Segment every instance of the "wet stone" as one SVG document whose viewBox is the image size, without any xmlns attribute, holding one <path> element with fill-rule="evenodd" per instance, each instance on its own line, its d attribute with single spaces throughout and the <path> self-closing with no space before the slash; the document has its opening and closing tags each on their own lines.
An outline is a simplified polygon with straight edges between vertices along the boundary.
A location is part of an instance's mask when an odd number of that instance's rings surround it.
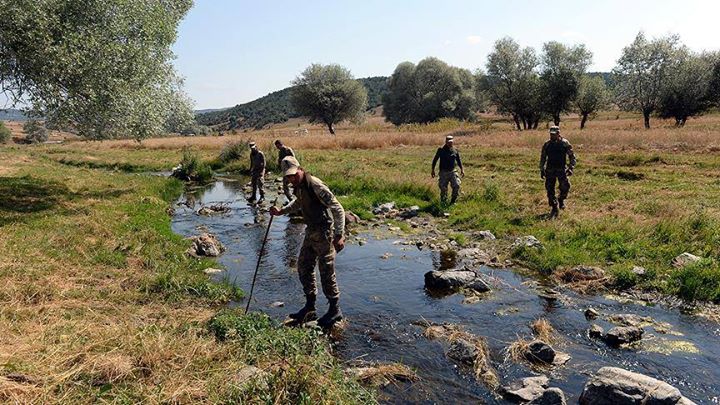
<svg viewBox="0 0 720 405">
<path fill-rule="evenodd" d="M 580 405 L 628 405 L 651 404 L 657 405 L 666 404 L 692 404 L 693 402 L 682 396 L 678 389 L 664 382 L 645 375 L 614 367 L 602 367 L 586 384 L 579 400 Z"/>
<path fill-rule="evenodd" d="M 537 363 L 538 362 L 551 364 L 555 358 L 556 353 L 554 349 L 548 344 L 540 340 L 533 340 L 528 346 L 528 350 L 525 354 L 525 356 L 529 361 Z"/>
<path fill-rule="evenodd" d="M 547 389 L 538 397 L 530 401 L 528 405 L 566 405 L 567 401 L 563 391 L 559 388 L 553 388 L 555 387 Z"/>
<path fill-rule="evenodd" d="M 507 399 L 515 402 L 526 403 L 540 397 L 543 393 L 548 384 L 549 380 L 547 376 L 526 377 L 519 381 L 516 381 L 507 386 L 501 387 L 502 395 Z"/>
<path fill-rule="evenodd" d="M 604 329 L 598 325 L 594 324 L 589 328 L 588 333 L 589 337 L 595 339 L 602 338 L 604 331 Z"/>
<path fill-rule="evenodd" d="M 652 318 L 640 316 L 635 314 L 615 314 L 608 317 L 608 321 L 616 325 L 625 326 L 634 326 L 639 327 L 645 325 L 652 324 L 653 322 Z"/>
<path fill-rule="evenodd" d="M 474 344 L 464 339 L 460 338 L 451 342 L 450 346 L 447 353 L 448 357 L 468 365 L 473 365 L 475 360 L 477 356 L 477 350 Z"/>
<path fill-rule="evenodd" d="M 468 270 L 448 270 L 446 271 L 431 271 L 425 274 L 425 284 L 426 288 L 436 290 L 456 290 L 462 288 L 468 288 L 480 292 L 485 292 L 490 291 L 490 286 L 475 272 Z"/>
<path fill-rule="evenodd" d="M 615 327 L 611 329 L 607 332 L 605 336 L 605 340 L 609 345 L 616 346 L 623 344 L 631 343 L 642 339 L 643 333 L 644 333 L 643 329 L 638 327 L 632 326 L 628 326 L 624 327 Z"/>
<path fill-rule="evenodd" d="M 605 278 L 605 271 L 598 267 L 593 266 L 589 266 L 579 265 L 581 266 L 576 266 L 567 271 L 562 274 L 562 280 L 565 282 L 571 282 L 586 281 L 599 280 Z"/>
<path fill-rule="evenodd" d="M 591 307 L 589 308 L 587 308 L 584 313 L 585 318 L 589 320 L 593 320 L 597 318 L 599 316 L 599 312 L 593 308 Z"/>
</svg>

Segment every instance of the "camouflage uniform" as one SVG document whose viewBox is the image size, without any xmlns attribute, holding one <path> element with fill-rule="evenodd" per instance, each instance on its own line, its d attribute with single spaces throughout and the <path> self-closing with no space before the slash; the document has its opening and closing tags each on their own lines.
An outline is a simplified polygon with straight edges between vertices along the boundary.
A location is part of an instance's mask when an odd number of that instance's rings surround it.
<svg viewBox="0 0 720 405">
<path fill-rule="evenodd" d="M 292 156 L 295 157 L 294 151 L 290 147 L 283 145 L 278 152 L 278 167 L 281 167 L 281 163 L 284 158 L 288 156 Z M 283 186 L 282 184 L 284 194 L 289 201 L 292 201 L 293 195 L 290 191 L 289 186 L 289 182 L 287 178 L 283 177 Z"/>
<path fill-rule="evenodd" d="M 570 189 L 570 183 L 567 174 L 567 169 L 573 171 L 576 164 L 576 159 L 570 143 L 565 139 L 561 137 L 557 141 L 550 140 L 545 143 L 542 148 L 540 162 L 540 169 L 545 178 L 545 184 L 549 205 L 555 210 L 558 206 L 558 201 L 561 206 L 567 197 Z M 555 182 L 559 183 L 559 201 L 555 195 Z M 569 166 L 566 166 L 567 162 L 566 157 L 570 159 Z"/>
<path fill-rule="evenodd" d="M 264 179 L 266 162 L 264 154 L 262 151 L 256 149 L 252 149 L 250 157 L 250 168 L 252 191 L 251 200 L 255 200 L 258 190 L 261 199 L 264 199 Z"/>
<path fill-rule="evenodd" d="M 459 151 L 453 147 L 443 146 L 437 150 L 432 163 L 432 169 L 434 172 L 437 161 L 440 160 L 438 182 L 440 190 L 441 201 L 446 201 L 447 195 L 448 183 L 452 187 L 452 193 L 451 202 L 455 202 L 459 194 L 461 181 L 459 176 L 455 168 L 456 163 L 462 170 L 462 166 Z"/>
<path fill-rule="evenodd" d="M 292 213 L 300 210 L 306 225 L 305 236 L 298 258 L 298 273 L 305 295 L 314 297 L 317 293 L 315 274 L 314 269 L 317 262 L 319 269 L 323 293 L 330 300 L 339 298 L 339 293 L 335 272 L 335 258 L 336 252 L 332 242 L 334 236 L 344 234 L 345 216 L 343 208 L 328 187 L 320 180 L 306 172 L 305 177 L 295 191 L 296 199 L 283 208 L 284 213 Z"/>
</svg>

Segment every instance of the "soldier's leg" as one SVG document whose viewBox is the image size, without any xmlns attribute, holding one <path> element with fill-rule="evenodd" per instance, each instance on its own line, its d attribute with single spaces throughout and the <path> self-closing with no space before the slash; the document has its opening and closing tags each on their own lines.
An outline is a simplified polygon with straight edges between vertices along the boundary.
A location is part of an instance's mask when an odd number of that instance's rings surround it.
<svg viewBox="0 0 720 405">
<path fill-rule="evenodd" d="M 440 198 L 441 202 L 445 202 L 447 198 L 447 191 L 449 180 L 449 179 L 446 173 L 441 171 L 439 174 L 439 178 L 438 182 L 440 191 Z"/>
<path fill-rule="evenodd" d="M 253 175 L 251 177 L 251 184 L 252 192 L 249 201 L 255 201 L 257 193 L 258 184 L 257 183 L 257 176 Z"/>
<path fill-rule="evenodd" d="M 339 290 L 337 284 L 335 270 L 335 259 L 336 253 L 332 241 L 332 231 L 328 230 L 324 232 L 318 232 L 313 239 L 315 246 L 315 250 L 318 255 L 318 264 L 323 292 L 328 300 L 329 306 L 327 313 L 322 316 L 318 321 L 318 325 L 324 328 L 328 328 L 338 321 L 342 319 L 342 313 L 339 306 Z"/>
<path fill-rule="evenodd" d="M 264 199 L 264 173 L 260 173 L 262 174 L 258 175 L 258 185 L 260 197 L 261 200 Z"/>
<path fill-rule="evenodd" d="M 304 307 L 297 312 L 289 315 L 290 318 L 302 321 L 312 320 L 316 318 L 315 311 L 315 303 L 317 294 L 317 290 L 314 269 L 317 262 L 317 254 L 314 248 L 314 244 L 307 233 L 306 235 L 298 257 L 298 274 L 306 299 L 306 303 Z"/>
<path fill-rule="evenodd" d="M 567 176 L 564 172 L 558 176 L 559 188 L 559 202 L 560 206 L 564 208 L 564 201 L 568 196 L 570 189 L 571 185 Z"/>
<path fill-rule="evenodd" d="M 556 174 L 551 170 L 546 170 L 545 186 L 548 199 L 548 204 L 552 207 L 557 206 L 557 202 L 555 194 Z"/>
<path fill-rule="evenodd" d="M 451 184 L 452 190 L 451 205 L 453 202 L 454 204 L 457 199 L 459 195 L 461 182 L 460 178 L 457 172 L 452 172 L 450 184 Z"/>
</svg>

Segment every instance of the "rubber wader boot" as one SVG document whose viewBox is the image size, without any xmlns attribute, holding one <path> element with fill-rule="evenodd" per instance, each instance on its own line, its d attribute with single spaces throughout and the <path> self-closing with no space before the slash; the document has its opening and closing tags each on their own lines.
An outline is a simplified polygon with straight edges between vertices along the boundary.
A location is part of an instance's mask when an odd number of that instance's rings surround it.
<svg viewBox="0 0 720 405">
<path fill-rule="evenodd" d="M 303 323 L 317 319 L 315 303 L 317 298 L 313 295 L 307 295 L 306 298 L 306 303 L 304 307 L 297 312 L 289 315 L 290 318 Z"/>
<path fill-rule="evenodd" d="M 329 308 L 327 313 L 321 317 L 318 321 L 318 326 L 324 328 L 328 328 L 338 321 L 342 320 L 342 313 L 339 307 L 338 302 L 339 298 L 333 298 L 329 300 Z"/>
</svg>

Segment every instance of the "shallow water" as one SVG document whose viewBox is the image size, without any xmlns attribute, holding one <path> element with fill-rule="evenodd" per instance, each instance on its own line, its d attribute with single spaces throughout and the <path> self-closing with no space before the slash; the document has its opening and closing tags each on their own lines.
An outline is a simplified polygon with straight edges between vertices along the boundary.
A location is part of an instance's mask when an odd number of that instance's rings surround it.
<svg viewBox="0 0 720 405">
<path fill-rule="evenodd" d="M 424 273 L 440 268 L 443 262 L 437 253 L 398 243 L 399 238 L 386 233 L 368 232 L 366 245 L 349 244 L 337 257 L 337 277 L 341 292 L 341 305 L 348 324 L 334 345 L 340 359 L 405 363 L 417 371 L 420 379 L 413 383 L 399 383 L 381 389 L 381 400 L 394 403 L 454 403 L 462 401 L 504 403 L 473 377 L 472 370 L 454 363 L 445 356 L 446 343 L 426 339 L 416 321 L 445 322 L 463 325 L 468 332 L 487 338 L 493 362 L 503 384 L 534 374 L 528 367 L 504 360 L 504 349 L 519 336 L 530 338 L 529 322 L 545 317 L 562 337 L 555 349 L 573 356 L 567 364 L 550 372 L 550 385 L 564 389 L 570 403 L 575 403 L 589 375 L 604 366 L 616 366 L 649 375 L 674 385 L 686 396 L 698 403 L 718 403 L 720 395 L 720 370 L 716 365 L 720 360 L 720 325 L 667 308 L 617 301 L 598 296 L 581 296 L 565 290 L 559 300 L 550 301 L 537 295 L 543 288 L 535 280 L 510 270 L 482 268 L 492 281 L 493 291 L 477 303 L 463 303 L 463 296 L 432 297 L 424 289 Z M 215 234 L 228 250 L 218 260 L 227 270 L 216 277 L 227 278 L 249 292 L 252 275 L 269 215 L 246 203 L 242 190 L 245 181 L 230 178 L 221 180 L 206 188 L 188 192 L 181 198 L 173 220 L 174 231 L 187 237 L 204 230 Z M 295 268 L 297 255 L 302 241 L 304 225 L 290 222 L 286 217 L 275 217 L 257 280 L 251 310 L 262 311 L 279 320 L 305 303 Z M 591 324 L 582 313 L 590 305 L 602 314 L 635 313 L 671 325 L 671 333 L 663 334 L 648 326 L 640 347 L 615 349 L 587 337 L 586 330 Z M 231 209 L 230 214 L 208 217 L 194 214 L 202 204 L 227 203 Z M 319 299 L 318 312 L 324 313 L 326 301 Z M 598 318 L 596 322 L 607 330 L 610 324 Z M 284 307 L 271 306 L 277 301 L 284 302 Z M 380 257 L 386 253 L 392 254 L 387 260 Z"/>
</svg>

